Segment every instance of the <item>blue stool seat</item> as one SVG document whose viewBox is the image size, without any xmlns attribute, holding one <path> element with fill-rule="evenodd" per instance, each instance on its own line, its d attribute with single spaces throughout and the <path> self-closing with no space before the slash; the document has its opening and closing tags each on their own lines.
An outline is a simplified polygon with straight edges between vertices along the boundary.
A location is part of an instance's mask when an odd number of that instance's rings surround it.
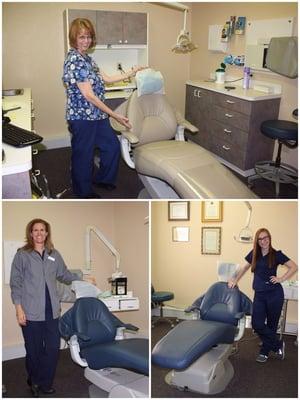
<svg viewBox="0 0 300 400">
<path fill-rule="evenodd" d="M 152 284 L 151 291 L 151 302 L 153 307 L 159 307 L 160 313 L 160 314 L 159 318 L 155 317 L 152 318 L 152 328 L 156 324 L 160 322 L 168 322 L 172 327 L 174 326 L 173 321 L 170 320 L 163 315 L 163 310 L 164 302 L 174 299 L 174 293 L 167 291 L 155 291 L 155 290 Z"/>
<path fill-rule="evenodd" d="M 290 121 L 280 120 L 266 120 L 261 125 L 261 132 L 266 136 L 270 138 L 275 140 L 288 141 L 297 141 L 298 137 L 298 124 L 294 122 Z"/>
<path fill-rule="evenodd" d="M 174 299 L 174 295 L 172 292 L 162 291 L 155 292 L 157 291 L 153 292 L 151 296 L 151 300 L 155 303 L 160 303 L 166 301 L 168 301 Z"/>
</svg>

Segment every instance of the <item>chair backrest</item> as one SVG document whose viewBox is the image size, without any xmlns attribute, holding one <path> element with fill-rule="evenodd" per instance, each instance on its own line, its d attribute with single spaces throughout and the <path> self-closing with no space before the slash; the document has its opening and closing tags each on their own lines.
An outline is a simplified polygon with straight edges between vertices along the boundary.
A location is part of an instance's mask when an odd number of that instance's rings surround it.
<svg viewBox="0 0 300 400">
<path fill-rule="evenodd" d="M 217 282 L 211 286 L 205 294 L 200 307 L 200 313 L 201 319 L 221 322 L 228 323 L 233 325 L 237 325 L 237 315 L 241 310 L 241 296 L 240 291 L 236 287 L 232 289 L 228 288 L 228 284 L 225 282 Z"/>
<path fill-rule="evenodd" d="M 174 138 L 176 133 L 177 123 L 175 112 L 167 100 L 165 94 L 149 94 L 138 97 L 137 95 L 137 91 L 135 91 L 128 100 L 126 116 L 128 117 L 132 127 L 131 132 L 136 135 L 139 139 L 138 145 L 142 145 L 148 143 L 165 140 L 169 140 Z"/>
<path fill-rule="evenodd" d="M 59 324 L 60 333 L 63 337 L 67 338 L 77 333 L 80 348 L 82 348 L 96 344 L 106 343 L 114 340 L 116 335 L 116 325 L 114 317 L 110 312 L 106 306 L 101 300 L 94 298 L 82 298 L 77 299 L 73 307 L 61 317 Z M 83 340 L 82 337 L 86 337 L 86 340 Z"/>
</svg>

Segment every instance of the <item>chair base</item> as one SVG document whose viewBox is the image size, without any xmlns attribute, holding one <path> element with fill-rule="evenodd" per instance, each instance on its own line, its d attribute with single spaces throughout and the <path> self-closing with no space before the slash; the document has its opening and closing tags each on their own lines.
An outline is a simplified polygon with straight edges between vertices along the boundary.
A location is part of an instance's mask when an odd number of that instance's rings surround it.
<svg viewBox="0 0 300 400">
<path fill-rule="evenodd" d="M 190 391 L 205 394 L 216 394 L 224 391 L 227 386 L 234 375 L 234 370 L 228 358 L 232 349 L 232 345 L 225 344 L 221 344 L 207 352 L 197 360 L 189 367 L 186 370 L 180 371 L 173 370 L 168 373 L 165 378 L 166 383 L 183 391 Z"/>
<path fill-rule="evenodd" d="M 262 161 L 255 164 L 255 170 L 256 174 L 249 177 L 248 180 L 248 185 L 251 186 L 253 182 L 258 179 L 265 179 L 269 181 L 273 181 L 275 183 L 275 187 L 276 197 L 279 197 L 280 184 L 292 184 L 297 185 L 298 181 L 298 170 L 295 168 L 287 164 L 282 163 L 277 167 L 274 161 Z"/>
<path fill-rule="evenodd" d="M 143 375 L 127 370 L 119 368 L 106 368 L 98 370 L 93 370 L 86 367 L 84 375 L 89 381 L 93 383 L 89 388 L 89 393 L 90 397 L 102 397 L 103 391 L 107 393 L 109 398 L 144 398 L 148 397 L 149 389 L 149 378 Z"/>
</svg>

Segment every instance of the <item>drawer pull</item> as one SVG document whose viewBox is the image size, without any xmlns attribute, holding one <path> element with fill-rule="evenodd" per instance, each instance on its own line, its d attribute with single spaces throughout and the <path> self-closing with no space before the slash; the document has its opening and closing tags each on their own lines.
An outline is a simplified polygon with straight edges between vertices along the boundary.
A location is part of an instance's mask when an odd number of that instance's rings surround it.
<svg viewBox="0 0 300 400">
<path fill-rule="evenodd" d="M 234 116 L 231 114 L 226 113 L 225 116 L 229 118 L 232 118 Z"/>
<path fill-rule="evenodd" d="M 232 133 L 232 131 L 225 128 L 224 131 L 225 133 L 230 134 Z"/>
<path fill-rule="evenodd" d="M 231 148 L 225 145 L 222 146 L 222 147 L 224 150 L 229 151 L 230 149 Z"/>
<path fill-rule="evenodd" d="M 226 100 L 226 103 L 231 104 L 235 104 L 235 102 L 230 100 Z"/>
<path fill-rule="evenodd" d="M 196 89 L 194 89 L 194 97 L 196 97 L 200 98 L 201 96 L 201 91 Z"/>
</svg>

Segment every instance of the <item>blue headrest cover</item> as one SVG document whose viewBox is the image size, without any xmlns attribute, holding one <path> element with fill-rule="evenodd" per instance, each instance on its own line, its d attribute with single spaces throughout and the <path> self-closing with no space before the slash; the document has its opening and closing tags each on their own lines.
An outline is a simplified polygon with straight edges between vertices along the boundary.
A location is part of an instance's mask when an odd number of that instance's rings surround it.
<svg viewBox="0 0 300 400">
<path fill-rule="evenodd" d="M 106 343 L 114 340 L 116 333 L 116 319 L 110 312 L 106 306 L 101 300 L 94 298 L 81 298 L 76 300 L 74 306 L 62 316 L 59 322 L 59 329 L 62 336 L 67 339 L 71 337 L 73 334 L 77 334 L 80 347 L 81 348 L 95 344 Z"/>
<path fill-rule="evenodd" d="M 234 325 L 238 324 L 237 314 L 242 311 L 241 308 L 241 293 L 237 287 L 232 289 L 228 288 L 228 284 L 225 282 L 217 282 L 210 287 L 203 298 L 200 308 L 201 319 L 205 320 L 216 321 L 227 323 Z"/>
</svg>

